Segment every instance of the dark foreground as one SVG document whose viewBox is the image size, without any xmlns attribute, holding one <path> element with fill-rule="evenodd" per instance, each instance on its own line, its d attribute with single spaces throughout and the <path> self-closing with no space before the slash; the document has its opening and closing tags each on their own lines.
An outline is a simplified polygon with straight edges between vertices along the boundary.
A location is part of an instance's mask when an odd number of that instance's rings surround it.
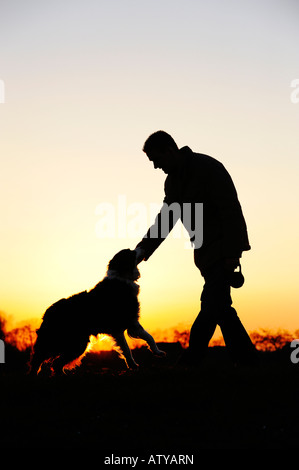
<svg viewBox="0 0 299 470">
<path fill-rule="evenodd" d="M 298 449 L 299 427 L 299 364 L 291 364 L 288 351 L 273 353 L 261 353 L 260 367 L 234 367 L 228 359 L 224 348 L 210 348 L 206 361 L 197 369 L 175 366 L 176 352 L 170 349 L 167 360 L 153 359 L 148 350 L 135 350 L 135 357 L 141 366 L 138 372 L 122 371 L 122 361 L 109 353 L 103 355 L 89 354 L 78 369 L 72 374 L 54 378 L 26 376 L 22 370 L 10 370 L 6 363 L 0 372 L 1 394 L 0 408 L 1 424 L 0 448 L 53 448 L 70 449 L 91 448 L 96 450 L 102 464 L 106 457 L 139 456 L 147 460 L 153 455 L 175 455 L 177 459 L 179 455 L 198 455 L 202 449 Z"/>
</svg>

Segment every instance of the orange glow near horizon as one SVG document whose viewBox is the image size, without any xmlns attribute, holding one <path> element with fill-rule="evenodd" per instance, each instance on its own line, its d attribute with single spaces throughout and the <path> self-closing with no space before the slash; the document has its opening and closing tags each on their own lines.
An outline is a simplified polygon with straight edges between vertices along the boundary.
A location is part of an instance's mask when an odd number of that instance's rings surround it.
<svg viewBox="0 0 299 470">
<path fill-rule="evenodd" d="M 143 142 L 154 130 L 163 129 L 173 136 L 179 147 L 190 146 L 195 152 L 206 153 L 221 161 L 230 173 L 236 186 L 247 224 L 252 250 L 242 256 L 242 267 L 246 280 L 243 289 L 233 291 L 234 305 L 248 332 L 262 328 L 295 330 L 299 329 L 299 255 L 298 184 L 299 162 L 299 103 L 291 100 L 291 84 L 298 78 L 297 46 L 299 42 L 298 9 L 294 2 L 277 2 L 269 8 L 268 2 L 234 1 L 188 2 L 147 2 L 106 2 L 41 2 L 34 9 L 30 2 L 16 1 L 1 7 L 0 81 L 4 84 L 5 96 L 0 101 L 0 153 L 1 163 L 0 186 L 0 312 L 15 325 L 27 321 L 38 324 L 47 308 L 59 299 L 91 288 L 104 277 L 108 261 L 122 248 L 134 248 L 144 234 L 127 233 L 99 239 L 96 228 L 99 220 L 98 204 L 106 202 L 116 205 L 119 195 L 125 195 L 128 203 L 162 204 L 165 174 L 155 170 L 142 151 Z M 199 311 L 203 279 L 193 263 L 192 251 L 184 248 L 185 240 L 168 238 L 147 262 L 140 263 L 141 324 L 150 332 L 169 330 L 177 327 L 190 328 Z M 133 214 L 126 214 L 128 222 L 133 220 Z"/>
</svg>

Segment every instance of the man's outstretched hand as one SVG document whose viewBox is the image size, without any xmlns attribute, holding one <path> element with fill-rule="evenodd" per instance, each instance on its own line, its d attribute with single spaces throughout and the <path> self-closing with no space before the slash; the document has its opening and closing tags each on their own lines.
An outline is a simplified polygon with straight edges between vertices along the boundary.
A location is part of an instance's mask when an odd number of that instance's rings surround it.
<svg viewBox="0 0 299 470">
<path fill-rule="evenodd" d="M 225 261 L 225 265 L 226 269 L 234 271 L 239 265 L 240 261 L 240 259 L 238 258 L 226 258 Z"/>
<path fill-rule="evenodd" d="M 145 256 L 145 252 L 142 248 L 138 247 L 136 249 L 135 247 L 136 257 L 136 264 L 138 264 L 142 261 L 143 261 Z"/>
</svg>

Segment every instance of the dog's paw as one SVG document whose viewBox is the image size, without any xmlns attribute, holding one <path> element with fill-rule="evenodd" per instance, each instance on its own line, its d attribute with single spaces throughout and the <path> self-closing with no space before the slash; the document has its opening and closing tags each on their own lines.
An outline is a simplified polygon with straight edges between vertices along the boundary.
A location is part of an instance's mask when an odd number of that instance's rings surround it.
<svg viewBox="0 0 299 470">
<path fill-rule="evenodd" d="M 161 350 L 158 350 L 154 352 L 154 355 L 158 357 L 164 357 L 166 356 L 166 352 L 165 352 Z"/>
<path fill-rule="evenodd" d="M 134 361 L 135 362 L 130 362 L 132 363 L 128 364 L 129 369 L 134 370 L 138 370 L 139 368 L 139 364 L 138 364 Z"/>
</svg>

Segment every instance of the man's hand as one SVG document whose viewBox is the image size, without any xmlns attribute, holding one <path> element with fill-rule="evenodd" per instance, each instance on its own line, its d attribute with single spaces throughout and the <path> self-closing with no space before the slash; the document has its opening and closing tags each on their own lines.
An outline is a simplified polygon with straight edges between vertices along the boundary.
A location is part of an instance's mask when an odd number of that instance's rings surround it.
<svg viewBox="0 0 299 470">
<path fill-rule="evenodd" d="M 135 247 L 136 257 L 136 264 L 138 264 L 142 261 L 143 261 L 145 256 L 145 252 L 142 248 L 138 247 L 136 249 Z"/>
<path fill-rule="evenodd" d="M 240 263 L 240 259 L 238 258 L 226 258 L 225 261 L 225 266 L 227 270 L 233 271 L 238 267 Z"/>
</svg>

